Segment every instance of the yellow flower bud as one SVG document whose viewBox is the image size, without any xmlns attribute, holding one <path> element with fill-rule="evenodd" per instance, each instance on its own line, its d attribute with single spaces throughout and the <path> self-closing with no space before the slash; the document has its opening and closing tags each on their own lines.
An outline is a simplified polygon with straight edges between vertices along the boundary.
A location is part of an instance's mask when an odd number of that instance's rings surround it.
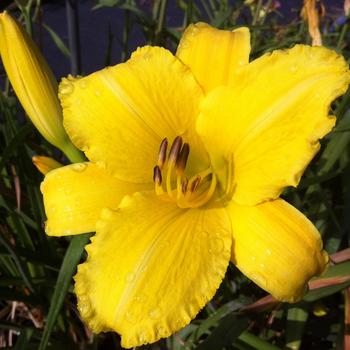
<svg viewBox="0 0 350 350">
<path fill-rule="evenodd" d="M 63 127 L 62 118 L 62 110 L 58 98 L 58 84 L 46 61 L 33 41 L 18 22 L 6 12 L 0 13 L 0 53 L 7 74 L 15 92 L 24 109 L 35 126 L 46 140 L 63 151 L 73 161 L 80 161 L 79 153 L 70 141 Z"/>
<path fill-rule="evenodd" d="M 32 159 L 32 161 L 36 168 L 44 175 L 45 175 L 52 170 L 63 166 L 63 165 L 52 158 L 44 156 L 33 156 Z"/>
</svg>

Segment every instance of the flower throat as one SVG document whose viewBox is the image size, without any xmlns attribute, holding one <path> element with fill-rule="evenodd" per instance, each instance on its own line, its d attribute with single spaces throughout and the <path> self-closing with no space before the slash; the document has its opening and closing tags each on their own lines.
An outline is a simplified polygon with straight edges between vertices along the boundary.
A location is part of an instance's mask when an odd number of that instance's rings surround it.
<svg viewBox="0 0 350 350">
<path fill-rule="evenodd" d="M 190 151 L 190 147 L 188 143 L 183 143 L 182 137 L 177 136 L 174 140 L 167 155 L 168 141 L 165 137 L 162 141 L 160 145 L 157 164 L 154 168 L 153 179 L 157 195 L 163 196 L 175 202 L 181 208 L 196 208 L 205 205 L 211 198 L 214 194 L 217 182 L 216 177 L 211 168 L 209 168 L 193 176 L 189 180 L 185 173 L 186 166 Z"/>
</svg>

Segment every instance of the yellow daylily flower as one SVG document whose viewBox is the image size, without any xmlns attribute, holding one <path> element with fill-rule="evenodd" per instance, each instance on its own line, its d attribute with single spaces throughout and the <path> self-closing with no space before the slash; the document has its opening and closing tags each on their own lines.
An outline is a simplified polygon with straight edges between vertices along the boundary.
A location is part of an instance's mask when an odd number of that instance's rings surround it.
<svg viewBox="0 0 350 350">
<path fill-rule="evenodd" d="M 308 280 L 325 269 L 328 259 L 318 231 L 302 213 L 278 197 L 286 186 L 296 186 L 305 168 L 319 149 L 319 140 L 333 128 L 336 119 L 328 115 L 330 103 L 347 90 L 350 74 L 345 59 L 327 48 L 301 45 L 267 54 L 249 63 L 249 31 L 245 27 L 231 32 L 217 30 L 205 24 L 189 26 L 182 38 L 176 56 L 166 49 L 147 46 L 136 50 L 127 62 L 101 70 L 83 78 L 66 78 L 60 84 L 60 97 L 64 112 L 64 125 L 73 142 L 85 153 L 90 161 L 57 169 L 48 173 L 41 187 L 47 216 L 46 233 L 56 236 L 97 231 L 87 248 L 88 257 L 86 262 L 78 266 L 75 288 L 80 314 L 94 332 L 113 330 L 121 334 L 123 347 L 130 348 L 166 337 L 184 327 L 214 295 L 222 280 L 230 260 L 248 277 L 279 300 L 293 302 L 301 298 Z"/>
<path fill-rule="evenodd" d="M 72 161 L 81 161 L 80 152 L 73 146 L 64 129 L 62 119 L 63 119 L 62 110 L 58 98 L 58 84 L 53 74 L 42 55 L 33 41 L 18 22 L 6 12 L 0 13 L 0 53 L 7 74 L 13 88 L 18 98 L 27 114 L 35 126 L 45 139 L 52 144 L 63 151 Z"/>
</svg>

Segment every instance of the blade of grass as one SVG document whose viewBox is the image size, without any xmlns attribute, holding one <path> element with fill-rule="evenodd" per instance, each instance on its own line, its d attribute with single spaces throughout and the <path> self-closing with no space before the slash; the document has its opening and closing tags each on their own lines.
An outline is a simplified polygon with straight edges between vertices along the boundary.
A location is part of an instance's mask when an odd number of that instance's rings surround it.
<svg viewBox="0 0 350 350">
<path fill-rule="evenodd" d="M 305 329 L 306 322 L 308 318 L 308 311 L 302 308 L 298 307 L 293 307 L 288 310 L 287 314 L 286 335 L 286 346 L 291 349 L 296 350 L 300 348 L 302 341 Z"/>
<path fill-rule="evenodd" d="M 245 316 L 241 315 L 238 313 L 231 313 L 222 319 L 219 324 L 205 340 L 196 347 L 196 350 L 220 350 L 231 345 L 236 338 L 248 327 L 248 323 L 249 319 Z"/>
<path fill-rule="evenodd" d="M 237 338 L 240 340 L 258 350 L 280 350 L 280 348 L 274 345 L 270 344 L 270 343 L 247 331 L 245 331 Z"/>
<path fill-rule="evenodd" d="M 38 350 L 45 350 L 48 344 L 49 339 L 67 293 L 71 282 L 72 277 L 76 269 L 76 267 L 82 255 L 85 246 L 88 242 L 91 234 L 86 234 L 72 238 L 62 263 L 53 295 L 51 299 L 51 303 L 47 317 L 44 331 Z"/>
<path fill-rule="evenodd" d="M 14 350 L 26 350 L 30 344 L 29 345 L 32 336 L 34 332 L 34 329 L 30 328 L 25 328 L 21 330 L 21 333 L 18 339 L 14 348 Z"/>
</svg>

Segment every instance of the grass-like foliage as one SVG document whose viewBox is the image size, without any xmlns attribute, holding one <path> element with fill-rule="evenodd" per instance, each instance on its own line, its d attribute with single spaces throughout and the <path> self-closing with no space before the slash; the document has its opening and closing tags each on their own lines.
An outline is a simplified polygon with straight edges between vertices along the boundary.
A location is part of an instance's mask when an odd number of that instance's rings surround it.
<svg viewBox="0 0 350 350">
<path fill-rule="evenodd" d="M 213 300 L 202 310 L 191 324 L 169 338 L 142 348 L 175 350 L 184 349 L 212 350 L 229 349 L 344 349 L 350 346 L 350 204 L 350 91 L 331 106 L 338 120 L 335 130 L 322 141 L 322 148 L 306 172 L 298 188 L 287 190 L 282 196 L 306 214 L 321 232 L 325 248 L 331 256 L 330 266 L 326 274 L 311 281 L 309 291 L 301 301 L 295 304 L 278 303 L 255 285 L 231 265 L 221 286 Z M 75 273 L 77 264 L 85 259 L 84 245 L 89 241 L 89 235 L 56 239 L 49 237 L 44 232 L 45 217 L 40 186 L 43 177 L 34 166 L 31 159 L 35 155 L 50 156 L 62 163 L 67 163 L 67 159 L 43 139 L 25 115 L 2 68 L 0 80 L 0 272 L 0 348 L 21 350 L 30 349 L 50 350 L 75 349 L 93 350 L 121 349 L 119 336 L 115 333 L 92 334 L 82 321 L 77 311 L 72 277 Z M 130 54 L 131 40 L 136 31 L 145 44 L 160 45 L 175 51 L 182 32 L 188 24 L 203 21 L 224 29 L 245 25 L 250 27 L 252 35 L 252 59 L 277 48 L 288 48 L 297 43 L 312 44 L 307 23 L 300 15 L 300 2 L 267 0 L 199 0 L 170 0 L 97 0 L 91 3 L 91 12 L 96 13 L 103 8 L 118 8 L 124 22 L 123 30 L 118 37 L 106 34 L 104 45 L 108 48 L 105 59 L 107 65 L 128 59 Z M 71 63 L 74 74 L 80 73 L 80 51 L 76 40 L 80 28 L 74 20 L 80 1 L 66 1 L 70 16 L 60 18 L 62 25 L 70 24 L 68 43 L 42 21 L 40 0 L 17 0 L 0 6 L 19 18 L 40 46 L 37 34 L 40 30 L 48 32 L 52 41 Z M 350 57 L 350 40 L 349 19 L 344 12 L 342 1 L 332 1 L 330 6 L 320 9 L 320 29 L 323 45 L 339 52 L 349 61 Z M 120 57 L 111 55 L 116 44 Z M 80 29 L 88 25 L 81 17 Z"/>
</svg>

